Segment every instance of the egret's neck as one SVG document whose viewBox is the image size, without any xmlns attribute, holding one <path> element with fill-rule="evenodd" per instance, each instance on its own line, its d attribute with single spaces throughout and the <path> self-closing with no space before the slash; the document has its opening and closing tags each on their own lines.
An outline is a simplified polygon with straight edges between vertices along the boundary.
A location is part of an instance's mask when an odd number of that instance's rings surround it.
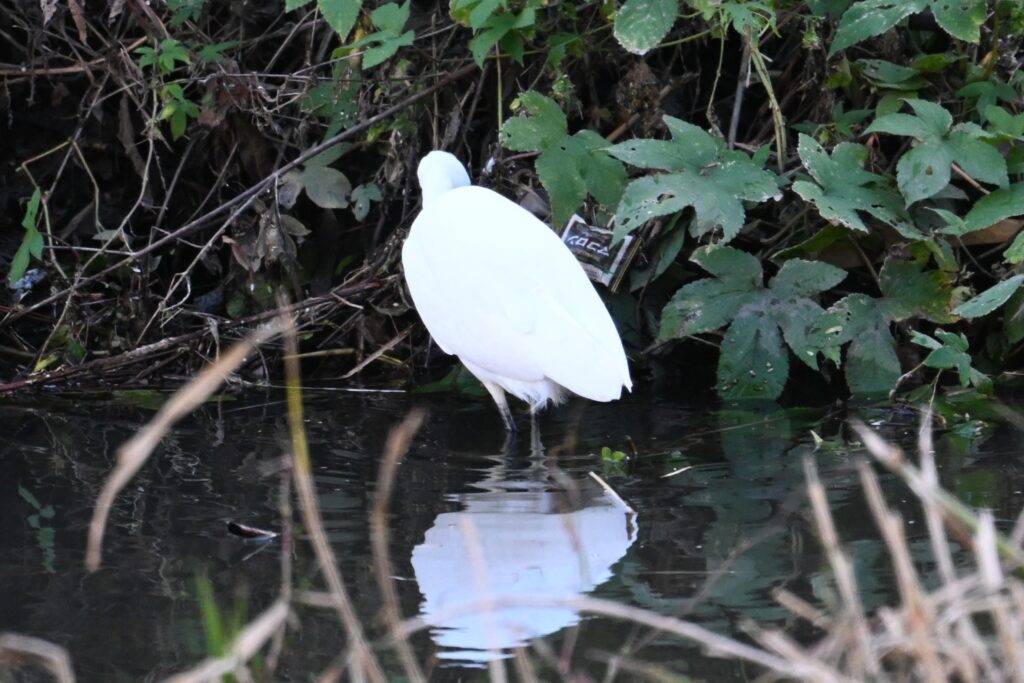
<svg viewBox="0 0 1024 683">
<path fill-rule="evenodd" d="M 417 174 L 422 193 L 423 204 L 424 208 L 429 205 L 442 195 L 455 188 L 470 185 L 470 179 L 464 167 L 454 156 L 446 152 L 434 151 L 425 156 L 421 161 L 418 168 Z"/>
</svg>

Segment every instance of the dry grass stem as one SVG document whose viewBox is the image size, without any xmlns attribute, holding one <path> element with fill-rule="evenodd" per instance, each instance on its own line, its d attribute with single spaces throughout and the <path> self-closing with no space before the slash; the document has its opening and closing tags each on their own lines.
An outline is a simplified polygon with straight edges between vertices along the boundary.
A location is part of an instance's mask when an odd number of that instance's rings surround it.
<svg viewBox="0 0 1024 683">
<path fill-rule="evenodd" d="M 0 664 L 7 666 L 35 665 L 45 669 L 60 683 L 75 683 L 76 679 L 68 652 L 64 647 L 40 638 L 7 632 L 0 634 Z"/>
<path fill-rule="evenodd" d="M 423 423 L 425 413 L 415 409 L 397 426 L 390 431 L 385 447 L 383 460 L 379 470 L 377 487 L 371 514 L 371 538 L 377 583 L 382 593 L 385 618 L 394 640 L 397 651 L 407 678 L 415 683 L 423 683 L 426 679 L 407 639 L 401 637 L 400 626 L 402 618 L 397 594 L 392 578 L 392 566 L 388 544 L 389 517 L 388 513 L 397 467 L 402 457 L 406 454 L 413 438 Z"/>
<path fill-rule="evenodd" d="M 332 601 L 348 638 L 349 646 L 354 658 L 350 665 L 355 670 L 364 671 L 374 683 L 385 683 L 386 678 L 379 662 L 367 643 L 362 626 L 343 581 L 323 526 L 311 470 L 308 442 L 304 426 L 301 381 L 296 334 L 288 319 L 284 328 L 285 354 L 284 358 L 288 405 L 288 418 L 292 442 L 293 470 L 300 510 L 322 573 L 327 584 Z"/>
<path fill-rule="evenodd" d="M 285 627 L 290 611 L 287 601 L 279 598 L 267 609 L 244 627 L 234 639 L 227 654 L 221 657 L 207 659 L 189 671 L 164 679 L 164 683 L 218 683 L 223 676 L 239 671 L 261 648 Z"/>
</svg>

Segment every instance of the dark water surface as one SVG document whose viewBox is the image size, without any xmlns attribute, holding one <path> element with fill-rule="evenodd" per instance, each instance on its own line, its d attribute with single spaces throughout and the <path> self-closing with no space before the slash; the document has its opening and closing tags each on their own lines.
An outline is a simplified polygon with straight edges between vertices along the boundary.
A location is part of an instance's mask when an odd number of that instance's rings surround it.
<svg viewBox="0 0 1024 683">
<path fill-rule="evenodd" d="M 806 510 L 802 459 L 813 456 L 822 474 L 843 540 L 853 556 L 869 608 L 891 600 L 891 570 L 851 467 L 857 450 L 814 448 L 811 429 L 836 442 L 849 437 L 845 409 L 753 410 L 631 397 L 611 406 L 578 401 L 542 417 L 539 429 L 542 453 L 526 437 L 514 452 L 503 452 L 501 422 L 489 402 L 459 397 L 411 400 L 403 394 L 309 392 L 307 396 L 307 427 L 324 522 L 341 571 L 371 636 L 382 636 L 381 599 L 371 554 L 369 518 L 385 436 L 415 403 L 431 411 L 394 481 L 390 534 L 392 572 L 404 616 L 420 615 L 432 626 L 411 641 L 433 680 L 475 680 L 485 677 L 488 652 L 544 638 L 533 659 L 546 678 L 579 671 L 601 680 L 609 656 L 659 664 L 704 681 L 746 680 L 752 673 L 736 663 L 710 658 L 695 647 L 622 621 L 577 614 L 567 609 L 516 609 L 440 622 L 438 614 L 483 592 L 492 596 L 589 595 L 686 618 L 718 632 L 741 637 L 744 622 L 792 627 L 799 638 L 813 634 L 773 601 L 771 591 L 782 586 L 818 605 L 832 593 L 828 572 Z M 153 415 L 149 410 L 112 402 L 0 405 L 4 439 L 0 456 L 0 629 L 47 638 L 67 647 L 82 681 L 152 681 L 189 667 L 207 655 L 196 578 L 207 575 L 225 615 L 238 603 L 253 616 L 274 600 L 280 584 L 281 544 L 249 545 L 225 532 L 228 520 L 279 530 L 280 464 L 289 440 L 280 396 L 208 405 L 177 426 L 117 501 L 108 525 L 102 569 L 90 576 L 83 568 L 86 526 L 117 447 Z M 936 441 L 944 485 L 973 505 L 993 507 L 1004 523 L 1022 507 L 1024 481 L 1019 436 L 1005 426 L 970 435 L 947 434 Z M 310 681 L 344 649 L 344 636 L 333 613 L 301 606 L 273 680 Z M 915 551 L 927 571 L 924 530 L 917 505 L 899 482 L 886 478 L 885 489 L 907 520 Z M 917 417 L 908 411 L 864 410 L 888 437 L 912 444 Z M 293 555 L 296 587 L 323 589 L 305 533 L 300 530 Z M 639 456 L 626 465 L 601 460 L 601 447 L 626 451 L 631 438 Z M 636 511 L 627 513 L 587 475 L 601 474 Z M 402 672 L 393 653 L 385 649 L 381 660 L 395 678 Z M 693 469 L 663 477 L 689 464 Z"/>
</svg>

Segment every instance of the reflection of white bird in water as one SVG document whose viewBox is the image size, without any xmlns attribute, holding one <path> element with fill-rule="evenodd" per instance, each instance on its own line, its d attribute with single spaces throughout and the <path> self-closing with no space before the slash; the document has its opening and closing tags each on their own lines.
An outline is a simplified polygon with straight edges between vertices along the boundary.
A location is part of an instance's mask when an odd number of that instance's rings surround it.
<svg viewBox="0 0 1024 683">
<path fill-rule="evenodd" d="M 423 620 L 437 628 L 431 632 L 437 644 L 448 649 L 439 653 L 440 658 L 482 662 L 494 656 L 493 652 L 523 646 L 527 640 L 552 634 L 579 621 L 579 615 L 567 607 L 507 606 L 444 618 L 446 611 L 491 600 L 523 598 L 572 598 L 589 592 L 612 577 L 612 566 L 623 557 L 637 536 L 634 516 L 597 491 L 580 491 L 582 508 L 569 512 L 552 511 L 555 495 L 522 482 L 505 482 L 486 492 L 460 494 L 456 499 L 464 505 L 463 511 L 440 514 L 412 554 L 411 561 L 417 582 L 424 599 L 421 609 Z"/>
<path fill-rule="evenodd" d="M 510 432 L 515 429 L 505 397 L 506 391 L 529 403 L 532 411 L 562 400 L 566 390 L 599 402 L 620 398 L 622 387 L 632 388 L 624 350 L 615 325 L 579 263 L 557 235 L 525 209 L 489 189 L 471 185 L 467 171 L 453 155 L 435 150 L 422 159 L 417 170 L 424 204 L 403 247 L 402 260 L 410 293 L 423 322 L 441 349 L 456 356 L 481 381 L 495 401 Z"/>
</svg>

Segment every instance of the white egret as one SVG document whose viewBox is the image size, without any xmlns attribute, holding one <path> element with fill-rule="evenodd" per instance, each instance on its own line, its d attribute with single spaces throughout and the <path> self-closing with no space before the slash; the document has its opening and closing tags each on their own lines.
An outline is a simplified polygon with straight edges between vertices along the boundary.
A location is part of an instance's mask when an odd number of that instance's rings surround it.
<svg viewBox="0 0 1024 683">
<path fill-rule="evenodd" d="M 482 382 L 498 406 L 508 431 L 516 431 L 504 392 L 528 402 L 532 413 L 550 403 L 562 402 L 566 390 L 593 400 L 606 402 L 619 398 L 623 387 L 631 389 L 632 385 L 622 344 L 611 318 L 578 261 L 557 235 L 531 213 L 490 189 L 472 185 L 464 167 L 452 154 L 433 150 L 420 161 L 417 173 L 422 192 L 422 207 L 403 246 L 402 259 L 406 279 L 414 304 L 432 337 L 444 352 L 458 356 L 467 369 Z"/>
</svg>

